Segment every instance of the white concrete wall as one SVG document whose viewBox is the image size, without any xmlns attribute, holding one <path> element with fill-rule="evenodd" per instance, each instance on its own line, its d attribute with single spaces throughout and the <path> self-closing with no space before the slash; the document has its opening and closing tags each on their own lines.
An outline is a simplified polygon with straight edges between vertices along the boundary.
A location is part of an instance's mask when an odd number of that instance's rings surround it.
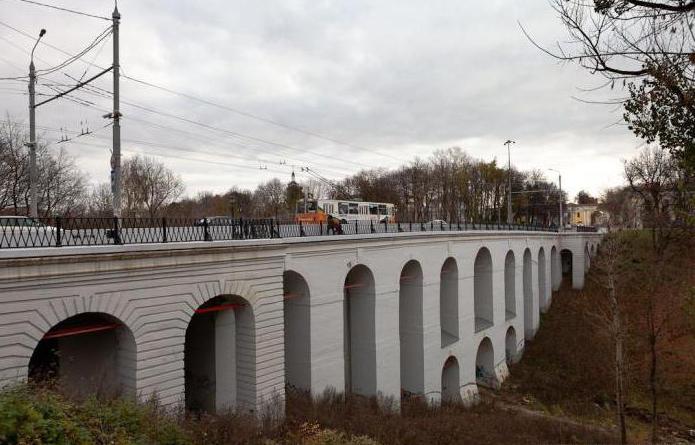
<svg viewBox="0 0 695 445">
<path fill-rule="evenodd" d="M 217 389 L 220 400 L 235 400 L 239 408 L 257 411 L 267 404 L 281 408 L 285 382 L 285 335 L 294 331 L 284 331 L 283 271 L 294 271 L 304 279 L 309 290 L 308 329 L 302 334 L 308 341 L 309 371 L 302 378 L 314 395 L 332 387 L 341 392 L 345 387 L 343 288 L 347 274 L 356 265 L 364 265 L 374 274 L 374 313 L 363 320 L 374 333 L 373 349 L 376 365 L 373 388 L 367 388 L 367 392 L 399 399 L 401 390 L 399 318 L 400 271 L 409 260 L 417 260 L 422 268 L 422 368 L 423 392 L 432 401 L 440 400 L 443 365 L 450 355 L 458 359 L 460 394 L 465 401 L 476 399 L 475 358 L 480 342 L 486 337 L 492 342 L 496 379 L 501 382 L 508 373 L 505 358 L 507 328 L 514 326 L 520 353 L 524 347 L 523 256 L 526 247 L 531 251 L 533 304 L 528 339 L 537 331 L 539 321 L 538 252 L 542 246 L 546 254 L 546 289 L 551 290 L 550 253 L 553 246 L 573 251 L 573 286 L 583 285 L 585 248 L 596 244 L 601 236 L 594 234 L 560 234 L 533 232 L 448 232 L 335 237 L 158 245 L 16 250 L 0 252 L 0 383 L 26 379 L 28 360 L 41 337 L 59 322 L 75 314 L 100 311 L 119 319 L 133 334 L 135 340 L 133 388 L 141 398 L 156 394 L 165 405 L 181 404 L 184 397 L 184 335 L 195 309 L 217 295 L 237 295 L 249 302 L 249 307 L 237 313 L 233 357 L 223 343 L 231 338 L 218 330 L 215 341 L 229 355 L 215 370 L 226 376 Z M 458 339 L 442 348 L 440 316 L 440 274 L 443 263 L 451 256 L 458 266 Z M 492 324 L 479 332 L 474 331 L 474 258 L 482 247 L 489 249 L 492 261 Z M 505 318 L 504 258 L 511 248 L 515 257 L 516 316 Z M 231 377 L 232 357 L 236 364 L 236 385 Z"/>
</svg>

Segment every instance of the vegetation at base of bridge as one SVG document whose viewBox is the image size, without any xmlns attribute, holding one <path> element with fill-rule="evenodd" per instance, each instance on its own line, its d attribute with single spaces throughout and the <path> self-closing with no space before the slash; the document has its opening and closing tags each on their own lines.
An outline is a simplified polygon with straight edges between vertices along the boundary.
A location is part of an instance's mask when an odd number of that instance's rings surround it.
<svg viewBox="0 0 695 445">
<path fill-rule="evenodd" d="M 501 397 L 544 411 L 615 428 L 619 432 L 621 414 L 625 425 L 625 443 L 692 443 L 695 439 L 695 287 L 695 240 L 690 229 L 664 232 L 668 240 L 653 239 L 651 231 L 624 231 L 612 234 L 603 240 L 598 257 L 594 259 L 583 290 L 579 291 L 565 287 L 553 299 L 552 309 L 542 316 L 539 334 L 527 345 L 523 360 L 511 368 L 511 377 L 505 384 Z M 613 299 L 607 277 L 613 275 Z M 611 268 L 610 256 L 616 258 Z M 618 381 L 621 394 L 618 398 Z"/>
<path fill-rule="evenodd" d="M 493 401 L 486 401 L 470 409 L 456 403 L 433 408 L 416 399 L 404 401 L 400 415 L 394 411 L 390 400 L 369 399 L 356 396 L 349 397 L 329 391 L 315 400 L 303 393 L 288 391 L 286 417 L 281 423 L 265 417 L 259 422 L 246 414 L 196 414 L 167 410 L 152 401 L 141 403 L 120 399 L 101 399 L 94 397 L 81 401 L 70 400 L 54 390 L 23 385 L 0 391 L 0 443 L 30 445 L 152 444 L 171 445 L 231 445 L 240 444 L 279 445 L 367 445 L 390 444 L 492 444 L 513 442 L 518 444 L 553 443 L 606 443 L 614 440 L 615 435 L 604 430 L 513 411 Z"/>
<path fill-rule="evenodd" d="M 482 230 L 558 232 L 558 227 L 539 225 L 465 222 L 449 223 L 443 221 L 407 222 L 349 221 L 341 224 L 307 223 L 269 219 L 250 219 L 217 217 L 213 219 L 167 218 L 48 218 L 14 219 L 0 217 L 0 248 L 54 247 L 181 242 L 289 238 L 312 236 L 387 234 L 410 232 L 437 232 Z M 582 227 L 579 231 L 597 231 L 592 227 Z"/>
</svg>

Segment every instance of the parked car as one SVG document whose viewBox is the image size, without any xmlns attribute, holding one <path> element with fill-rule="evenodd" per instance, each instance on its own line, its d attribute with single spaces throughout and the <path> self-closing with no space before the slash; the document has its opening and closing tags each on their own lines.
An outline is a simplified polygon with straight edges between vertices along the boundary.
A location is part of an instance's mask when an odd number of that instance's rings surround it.
<svg viewBox="0 0 695 445">
<path fill-rule="evenodd" d="M 446 221 L 439 219 L 435 219 L 424 224 L 427 226 L 444 227 L 448 226 L 448 224 Z"/>
<path fill-rule="evenodd" d="M 206 217 L 195 221 L 194 224 L 196 226 L 204 226 L 206 221 L 207 221 L 208 226 L 220 226 L 231 225 L 232 221 L 232 218 L 227 216 L 209 216 L 211 217 Z"/>
<path fill-rule="evenodd" d="M 57 228 L 43 223 L 39 220 L 34 218 L 23 216 L 0 216 L 0 247 L 32 247 L 49 246 L 55 243 Z"/>
</svg>

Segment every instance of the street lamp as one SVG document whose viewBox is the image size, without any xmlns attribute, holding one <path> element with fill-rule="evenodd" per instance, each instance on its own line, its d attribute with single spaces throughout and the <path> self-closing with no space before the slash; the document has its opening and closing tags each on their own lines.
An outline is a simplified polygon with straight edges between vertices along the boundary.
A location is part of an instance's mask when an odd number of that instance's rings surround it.
<svg viewBox="0 0 695 445">
<path fill-rule="evenodd" d="M 512 223 L 512 195 L 511 174 L 511 165 L 510 148 L 511 144 L 515 144 L 516 142 L 512 140 L 508 140 L 503 144 L 507 146 L 508 152 L 508 195 L 507 222 L 510 226 Z"/>
<path fill-rule="evenodd" d="M 559 231 L 563 231 L 564 226 L 563 221 L 563 208 L 562 203 L 563 199 L 562 192 L 561 177 L 561 173 L 557 170 L 551 168 L 547 170 L 549 170 L 554 172 L 558 174 L 559 176 L 559 195 L 560 193 L 559 202 Z"/>
<path fill-rule="evenodd" d="M 33 60 L 34 52 L 40 40 L 46 33 L 46 29 L 41 29 L 38 37 L 31 51 L 29 71 L 29 91 L 30 133 L 30 139 L 29 143 L 30 153 L 30 203 L 29 216 L 34 217 L 38 217 L 37 198 L 37 180 L 36 151 L 36 142 L 35 129 L 36 125 L 35 118 L 35 88 L 36 78 L 34 62 Z"/>
</svg>

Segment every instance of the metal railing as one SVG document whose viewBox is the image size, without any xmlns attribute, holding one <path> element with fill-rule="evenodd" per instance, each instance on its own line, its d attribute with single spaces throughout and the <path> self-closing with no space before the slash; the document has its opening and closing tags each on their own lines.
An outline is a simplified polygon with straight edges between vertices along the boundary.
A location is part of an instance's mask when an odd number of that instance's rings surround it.
<svg viewBox="0 0 695 445">
<path fill-rule="evenodd" d="M 483 223 L 405 222 L 352 221 L 340 224 L 306 223 L 268 219 L 240 219 L 230 218 L 213 220 L 184 218 L 114 218 L 64 217 L 24 219 L 0 217 L 0 249 L 13 248 L 119 245 L 124 244 L 144 244 L 178 242 L 262 239 L 320 236 L 387 234 L 407 232 L 433 232 L 485 230 L 558 232 L 557 227 L 536 225 Z"/>
</svg>

